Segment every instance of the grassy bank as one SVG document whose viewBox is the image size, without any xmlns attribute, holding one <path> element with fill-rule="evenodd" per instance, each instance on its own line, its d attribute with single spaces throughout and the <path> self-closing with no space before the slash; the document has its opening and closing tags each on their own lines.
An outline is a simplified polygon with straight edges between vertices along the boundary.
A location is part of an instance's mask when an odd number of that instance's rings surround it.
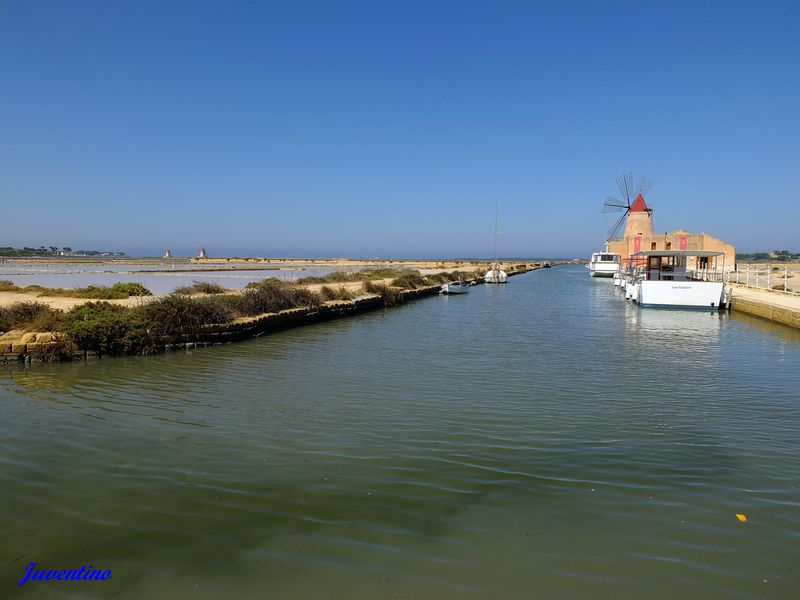
<svg viewBox="0 0 800 600">
<path fill-rule="evenodd" d="M 423 276 L 418 269 L 397 269 L 385 268 L 383 269 L 367 269 L 347 272 L 343 271 L 336 271 L 326 275 L 306 277 L 298 279 L 297 283 L 301 285 L 337 283 L 341 284 L 355 282 L 373 282 L 381 280 L 392 280 L 391 284 L 408 289 L 413 289 L 412 284 L 417 287 L 425 285 L 432 285 L 454 281 L 473 279 L 484 276 L 484 270 L 442 272 Z"/>
<path fill-rule="evenodd" d="M 113 356 L 155 353 L 182 336 L 208 333 L 210 326 L 240 327 L 251 318 L 297 308 L 315 309 L 330 301 L 352 301 L 362 295 L 378 296 L 386 308 L 405 301 L 404 291 L 413 296 L 418 293 L 427 294 L 432 286 L 445 282 L 481 278 L 484 271 L 455 271 L 423 276 L 418 270 L 402 269 L 376 269 L 348 273 L 336 272 L 323 277 L 303 278 L 304 284 L 321 284 L 316 292 L 301 285 L 273 278 L 250 284 L 238 294 L 214 284 L 200 282 L 181 288 L 166 296 L 150 299 L 135 306 L 123 306 L 105 301 L 90 301 L 66 310 L 60 310 L 39 302 L 19 302 L 0 308 L 0 333 L 14 331 L 11 335 L 0 336 L 0 353 L 24 353 L 28 347 L 35 348 L 27 353 L 41 360 L 61 360 L 71 358 L 75 349 Z M 114 289 L 118 293 L 137 292 L 139 296 L 150 292 L 138 284 L 116 284 L 101 293 Z M 84 288 L 86 294 L 96 294 L 98 288 Z"/>
<path fill-rule="evenodd" d="M 19 286 L 8 280 L 0 280 L 0 292 L 35 293 L 41 297 L 62 297 L 101 300 L 124 299 L 133 296 L 148 296 L 152 295 L 150 291 L 140 283 L 116 283 L 111 286 L 90 286 L 82 288 L 51 288 L 37 285 Z"/>
<path fill-rule="evenodd" d="M 95 352 L 100 355 L 148 354 L 154 352 L 163 336 L 195 333 L 209 325 L 224 325 L 240 319 L 294 308 L 319 306 L 330 300 L 351 300 L 361 293 L 342 287 L 323 286 L 320 292 L 313 292 L 304 287 L 274 278 L 270 278 L 258 283 L 250 284 L 240 294 L 223 294 L 204 286 L 192 286 L 192 290 L 181 290 L 134 307 L 121 306 L 101 301 L 83 303 L 66 312 L 38 302 L 18 302 L 0 309 L 0 333 L 13 330 L 56 333 L 56 339 L 65 342 L 54 355 L 51 345 L 46 360 L 54 360 L 67 357 L 70 344 L 79 349 Z M 398 304 L 400 293 L 397 287 L 366 281 L 362 285 L 363 293 L 380 295 L 386 307 Z M 190 294 L 198 289 L 207 296 L 196 297 Z"/>
</svg>

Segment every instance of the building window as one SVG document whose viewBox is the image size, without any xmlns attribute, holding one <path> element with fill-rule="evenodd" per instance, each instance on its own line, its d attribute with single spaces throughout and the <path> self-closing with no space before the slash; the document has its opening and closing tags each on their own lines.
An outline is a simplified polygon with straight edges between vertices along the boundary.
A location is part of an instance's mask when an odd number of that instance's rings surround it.
<svg viewBox="0 0 800 600">
<path fill-rule="evenodd" d="M 656 250 L 656 242 L 651 242 L 651 248 L 649 249 L 653 250 Z"/>
<path fill-rule="evenodd" d="M 669 250 L 671 249 L 671 241 L 666 241 L 666 249 Z"/>
</svg>

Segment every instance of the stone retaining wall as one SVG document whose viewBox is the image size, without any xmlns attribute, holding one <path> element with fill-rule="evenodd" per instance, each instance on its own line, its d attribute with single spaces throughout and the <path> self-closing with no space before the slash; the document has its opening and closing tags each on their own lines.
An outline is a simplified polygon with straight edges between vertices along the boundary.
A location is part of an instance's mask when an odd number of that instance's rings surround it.
<svg viewBox="0 0 800 600">
<path fill-rule="evenodd" d="M 800 328 L 800 312 L 787 307 L 783 307 L 775 305 L 757 301 L 739 298 L 733 298 L 731 302 L 731 309 L 766 319 L 785 325 Z"/>
</svg>

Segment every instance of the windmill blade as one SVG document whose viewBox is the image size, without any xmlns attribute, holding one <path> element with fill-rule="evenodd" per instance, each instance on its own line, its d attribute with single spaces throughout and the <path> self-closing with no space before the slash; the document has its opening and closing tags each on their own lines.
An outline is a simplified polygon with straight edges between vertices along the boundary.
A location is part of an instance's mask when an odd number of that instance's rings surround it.
<svg viewBox="0 0 800 600">
<path fill-rule="evenodd" d="M 622 210 L 626 210 L 630 207 L 626 203 L 616 198 L 608 196 L 604 203 L 602 212 L 605 213 L 614 212 L 618 212 Z"/>
<path fill-rule="evenodd" d="M 617 239 L 622 229 L 626 218 L 628 213 L 627 211 L 623 214 L 619 218 L 609 230 L 607 239 Z"/>
<path fill-rule="evenodd" d="M 633 193 L 633 176 L 631 171 L 620 176 L 616 179 L 618 187 L 623 198 L 627 203 L 629 207 Z"/>
<path fill-rule="evenodd" d="M 637 188 L 636 195 L 640 194 L 645 195 L 650 191 L 653 185 L 649 178 L 645 176 L 641 176 L 639 180 Z"/>
</svg>

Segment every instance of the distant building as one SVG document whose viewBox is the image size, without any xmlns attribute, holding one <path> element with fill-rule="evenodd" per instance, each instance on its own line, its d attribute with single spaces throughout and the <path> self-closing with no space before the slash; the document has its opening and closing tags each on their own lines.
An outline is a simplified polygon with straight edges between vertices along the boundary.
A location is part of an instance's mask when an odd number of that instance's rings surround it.
<svg viewBox="0 0 800 600">
<path fill-rule="evenodd" d="M 206 252 L 204 248 L 200 248 L 198 258 L 203 259 L 207 258 Z"/>
<path fill-rule="evenodd" d="M 696 257 L 686 266 L 698 269 L 734 268 L 736 260 L 735 246 L 705 233 L 696 234 L 680 229 L 662 234 L 655 233 L 652 218 L 652 210 L 647 205 L 642 194 L 638 194 L 628 213 L 624 234 L 621 238 L 608 240 L 608 251 L 619 253 L 626 267 L 632 263 L 631 256 L 637 252 L 649 250 L 686 250 L 723 251 L 724 256 L 706 258 Z"/>
<path fill-rule="evenodd" d="M 164 254 L 163 258 L 172 258 L 172 254 L 171 249 L 167 249 Z"/>
</svg>

